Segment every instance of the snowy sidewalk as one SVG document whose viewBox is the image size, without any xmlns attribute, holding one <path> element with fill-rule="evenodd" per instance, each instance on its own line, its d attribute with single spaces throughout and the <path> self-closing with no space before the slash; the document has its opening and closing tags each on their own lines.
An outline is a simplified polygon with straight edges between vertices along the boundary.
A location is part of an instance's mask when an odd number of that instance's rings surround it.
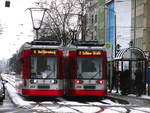
<svg viewBox="0 0 150 113">
<path fill-rule="evenodd" d="M 116 93 L 116 91 L 112 91 L 112 93 L 108 93 L 109 96 L 112 97 L 116 98 L 123 99 L 129 102 L 131 106 L 132 105 L 139 106 L 150 107 L 150 96 L 142 95 L 137 97 L 136 95 L 132 94 L 125 95 L 121 95 L 120 91 L 119 93 Z"/>
</svg>

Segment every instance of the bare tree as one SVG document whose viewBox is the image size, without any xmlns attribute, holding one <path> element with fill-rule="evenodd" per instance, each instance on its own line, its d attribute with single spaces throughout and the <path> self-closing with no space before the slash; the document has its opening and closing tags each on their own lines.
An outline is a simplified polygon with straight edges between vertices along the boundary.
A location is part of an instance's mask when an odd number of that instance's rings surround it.
<svg viewBox="0 0 150 113">
<path fill-rule="evenodd" d="M 3 30 L 3 28 L 1 24 L 0 25 L 0 36 L 2 34 Z"/>
<path fill-rule="evenodd" d="M 39 33 L 40 36 L 43 37 L 46 35 L 50 37 L 48 38 L 52 38 L 55 37 L 55 38 L 63 40 L 63 44 L 66 45 L 69 40 L 71 40 L 71 39 L 75 33 L 79 35 L 80 34 L 82 38 L 84 35 L 83 31 L 85 31 L 85 19 L 86 15 L 85 6 L 86 8 L 85 1 L 83 0 L 52 0 L 49 2 L 46 0 L 44 2 L 40 0 L 37 3 L 38 5 L 43 8 L 45 7 L 48 8 L 48 14 L 45 18 L 43 24 Z"/>
</svg>

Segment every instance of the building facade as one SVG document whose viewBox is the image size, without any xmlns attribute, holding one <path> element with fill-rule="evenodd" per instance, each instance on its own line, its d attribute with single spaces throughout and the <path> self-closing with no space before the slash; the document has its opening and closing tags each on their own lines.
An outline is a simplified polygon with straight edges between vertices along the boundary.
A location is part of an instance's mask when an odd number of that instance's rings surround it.
<svg viewBox="0 0 150 113">
<path fill-rule="evenodd" d="M 86 10 L 87 18 L 87 28 L 88 34 L 85 39 L 88 41 L 91 40 L 96 40 L 100 41 L 100 42 L 108 45 L 108 57 L 111 61 L 114 56 L 115 58 L 115 54 L 116 36 L 116 14 L 114 10 L 114 0 L 86 0 L 86 4 L 87 12 Z"/>
<path fill-rule="evenodd" d="M 111 56 L 109 57 L 114 58 L 116 55 L 116 17 L 115 6 L 115 2 L 113 0 L 109 0 L 109 3 L 108 0 L 105 4 L 105 9 L 106 17 L 105 21 L 106 31 L 106 38 L 105 43 L 110 45 L 110 54 Z"/>
<path fill-rule="evenodd" d="M 150 20 L 149 22 L 150 18 L 150 0 L 132 0 L 131 4 L 132 4 L 131 22 L 131 28 L 132 26 L 131 34 L 132 32 L 131 39 L 133 43 L 133 46 L 137 47 L 141 49 L 146 52 L 146 53 L 149 57 L 150 47 Z"/>
<path fill-rule="evenodd" d="M 104 8 L 103 8 L 105 4 L 105 0 L 86 0 L 86 6 L 87 22 L 87 35 L 86 39 L 87 41 L 90 40 L 98 40 L 102 42 L 103 43 L 105 39 L 105 17 Z"/>
<path fill-rule="evenodd" d="M 88 0 L 86 2 L 86 7 L 87 7 L 86 11 L 87 19 L 87 25 L 86 23 L 87 27 L 87 35 L 85 39 L 85 40 L 89 41 L 90 40 L 96 40 L 96 36 L 97 36 L 96 32 L 97 30 L 96 25 L 97 27 L 97 21 L 96 23 L 97 19 L 96 17 L 97 15 L 97 7 L 96 9 L 97 5 L 97 2 L 94 0 L 91 1 L 91 0 L 90 1 Z"/>
</svg>

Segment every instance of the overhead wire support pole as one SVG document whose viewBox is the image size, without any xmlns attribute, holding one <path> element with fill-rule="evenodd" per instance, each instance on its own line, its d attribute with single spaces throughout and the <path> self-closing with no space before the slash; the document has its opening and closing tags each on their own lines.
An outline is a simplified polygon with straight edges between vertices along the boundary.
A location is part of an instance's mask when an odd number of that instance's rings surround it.
<svg viewBox="0 0 150 113">
<path fill-rule="evenodd" d="M 136 39 L 135 41 L 136 37 L 136 0 L 134 0 L 134 35 L 133 39 L 134 37 L 133 42 L 133 47 L 135 47 L 135 43 Z"/>
</svg>

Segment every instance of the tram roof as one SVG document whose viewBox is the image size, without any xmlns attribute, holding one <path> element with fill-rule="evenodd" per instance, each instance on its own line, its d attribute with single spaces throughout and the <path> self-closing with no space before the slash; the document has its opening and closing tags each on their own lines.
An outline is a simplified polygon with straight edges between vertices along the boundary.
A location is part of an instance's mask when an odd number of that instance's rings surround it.
<svg viewBox="0 0 150 113">
<path fill-rule="evenodd" d="M 75 41 L 70 44 L 69 45 L 70 50 L 71 48 L 74 49 L 105 49 L 104 46 L 104 44 L 99 43 L 101 42 L 95 41 Z"/>
<path fill-rule="evenodd" d="M 126 61 L 131 60 L 135 61 L 133 60 L 146 60 L 146 57 L 144 51 L 143 51 L 139 48 L 134 47 L 130 47 L 130 48 L 121 49 L 117 54 L 115 58 L 113 59 L 116 60 L 121 60 Z"/>
<path fill-rule="evenodd" d="M 61 48 L 62 46 L 62 44 L 55 41 L 34 41 L 30 42 L 27 42 L 22 45 L 19 51 L 25 50 L 26 49 L 39 48 L 47 49 L 50 48 L 55 48 L 53 49 L 57 48 Z"/>
<path fill-rule="evenodd" d="M 72 45 L 79 46 L 104 46 L 104 44 L 103 44 L 98 41 L 76 41 L 72 42 Z"/>
</svg>

